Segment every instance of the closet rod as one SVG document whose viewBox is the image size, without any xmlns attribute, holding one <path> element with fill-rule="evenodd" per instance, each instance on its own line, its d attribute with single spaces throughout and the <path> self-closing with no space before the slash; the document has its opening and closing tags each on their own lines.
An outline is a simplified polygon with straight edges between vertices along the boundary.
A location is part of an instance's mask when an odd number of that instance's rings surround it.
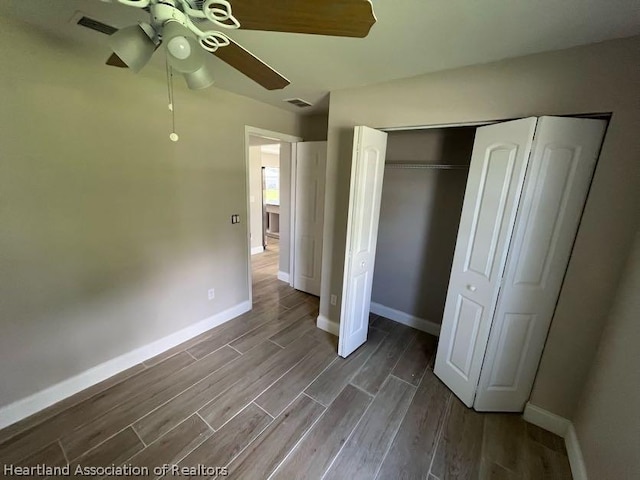
<svg viewBox="0 0 640 480">
<path fill-rule="evenodd" d="M 407 163 L 386 163 L 385 167 L 397 169 L 428 169 L 451 170 L 460 170 L 467 169 L 470 167 L 467 165 L 461 165 L 439 164 L 429 164 Z"/>
</svg>

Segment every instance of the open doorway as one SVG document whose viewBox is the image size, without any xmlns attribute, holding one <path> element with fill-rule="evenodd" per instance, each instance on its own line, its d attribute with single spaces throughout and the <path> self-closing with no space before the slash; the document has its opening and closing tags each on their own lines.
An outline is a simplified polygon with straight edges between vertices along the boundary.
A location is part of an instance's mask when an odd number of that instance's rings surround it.
<svg viewBox="0 0 640 480">
<path fill-rule="evenodd" d="M 248 265 L 248 280 L 250 300 L 255 303 L 255 296 L 261 292 L 255 286 L 263 283 L 272 283 L 278 279 L 283 287 L 289 287 L 290 279 L 292 224 L 292 159 L 296 144 L 301 138 L 285 134 L 247 126 L 245 130 L 246 181 L 248 224 L 247 233 L 249 238 Z"/>
<path fill-rule="evenodd" d="M 281 182 L 281 169 L 280 162 L 281 144 L 271 139 L 252 135 L 250 139 L 249 154 L 249 204 L 252 277 L 253 283 L 262 281 L 267 278 L 277 278 L 280 271 L 280 245 L 281 223 L 285 227 L 282 232 L 285 237 L 288 233 L 287 222 L 281 222 L 281 217 L 287 209 L 289 185 L 285 182 Z"/>
<path fill-rule="evenodd" d="M 325 332 L 320 333 L 316 326 L 319 308 L 322 256 L 322 241 L 324 214 L 324 192 L 326 160 L 326 142 L 303 142 L 298 138 L 246 126 L 245 137 L 247 210 L 248 260 L 248 285 L 253 321 L 264 324 L 251 334 L 255 338 L 285 329 L 291 338 L 308 332 L 326 339 Z M 328 342 L 335 348 L 335 338 Z"/>
<path fill-rule="evenodd" d="M 300 138 L 250 127 L 245 128 L 247 182 L 247 200 L 249 248 L 248 277 L 251 302 L 255 304 L 256 290 L 256 281 L 279 281 L 278 289 L 303 292 L 315 297 L 315 302 L 319 301 L 321 280 L 324 210 L 324 192 L 326 173 L 326 141 L 302 142 Z"/>
<path fill-rule="evenodd" d="M 275 342 L 288 342 L 307 333 L 313 333 L 326 340 L 324 332 L 318 334 L 315 321 L 319 312 L 319 271 L 321 263 L 321 242 L 324 199 L 324 168 L 326 156 L 326 142 L 301 142 L 299 138 L 246 126 L 245 137 L 247 210 L 248 260 L 248 277 L 249 296 L 252 306 L 251 321 L 258 325 L 245 339 L 248 346 L 261 338 L 271 338 Z M 334 339 L 328 342 L 335 349 Z M 317 294 L 312 290 L 317 287 Z"/>
</svg>

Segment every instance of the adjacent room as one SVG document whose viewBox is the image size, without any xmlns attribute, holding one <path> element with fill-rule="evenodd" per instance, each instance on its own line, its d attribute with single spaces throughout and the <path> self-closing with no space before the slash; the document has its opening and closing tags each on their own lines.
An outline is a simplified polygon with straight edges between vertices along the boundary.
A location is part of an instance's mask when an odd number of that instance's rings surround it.
<svg viewBox="0 0 640 480">
<path fill-rule="evenodd" d="M 640 477 L 640 353 L 640 6 L 636 0 L 449 1 L 315 0 L 264 2 L 249 0 L 7 0 L 0 5 L 0 326 L 0 466 L 4 478 L 103 478 L 372 479 L 480 479 L 634 480 Z"/>
</svg>

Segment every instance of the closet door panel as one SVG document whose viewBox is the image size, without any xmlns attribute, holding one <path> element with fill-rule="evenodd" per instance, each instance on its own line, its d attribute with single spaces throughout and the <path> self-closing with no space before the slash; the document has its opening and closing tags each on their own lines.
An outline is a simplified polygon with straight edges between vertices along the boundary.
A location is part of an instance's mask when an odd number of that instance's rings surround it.
<svg viewBox="0 0 640 480">
<path fill-rule="evenodd" d="M 343 283 L 338 351 L 340 356 L 345 357 L 349 355 L 367 340 L 373 274 L 374 270 L 380 207 L 386 150 L 387 133 L 363 126 L 356 126 L 354 132 L 354 138 L 346 245 L 346 253 Z"/>
<path fill-rule="evenodd" d="M 457 369 L 459 374 L 464 378 L 469 378 L 474 349 L 477 342 L 477 337 L 484 308 L 479 304 L 459 294 L 457 301 L 452 336 L 454 340 L 448 360 L 451 366 Z"/>
<path fill-rule="evenodd" d="M 606 123 L 598 120 L 549 117 L 542 117 L 539 122 L 524 190 L 516 222 L 511 249 L 506 263 L 503 285 L 491 333 L 485 362 L 474 407 L 479 410 L 494 411 L 522 411 L 529 395 L 562 283 L 595 166 Z"/>
<path fill-rule="evenodd" d="M 505 220 L 504 216 L 517 159 L 518 146 L 514 144 L 502 144 L 494 146 L 487 150 L 480 182 L 474 202 L 475 209 L 472 221 L 472 232 L 469 241 L 469 250 L 466 257 L 464 270 L 478 275 L 490 283 L 492 275 L 495 271 L 494 266 L 497 249 L 500 242 L 500 233 Z"/>
<path fill-rule="evenodd" d="M 496 362 L 495 367 L 492 371 L 490 382 L 493 388 L 508 388 L 517 383 L 522 371 L 522 357 L 519 352 L 527 351 L 531 340 L 531 334 L 536 321 L 536 315 L 530 314 L 505 314 L 503 320 L 503 328 L 501 329 L 499 343 L 499 355 L 502 359 L 513 358 L 521 360 L 514 362 L 504 361 Z"/>
<path fill-rule="evenodd" d="M 326 162 L 326 142 L 297 142 L 297 147 L 295 175 L 296 181 L 294 217 L 294 240 L 293 287 L 316 296 L 320 296 L 322 252 L 322 236 L 324 216 L 324 193 Z"/>
<path fill-rule="evenodd" d="M 524 180 L 537 118 L 529 118 L 478 128 L 476 135 L 454 256 L 435 367 L 435 372 L 467 406 L 472 406 L 486 347 L 510 237 Z"/>
</svg>

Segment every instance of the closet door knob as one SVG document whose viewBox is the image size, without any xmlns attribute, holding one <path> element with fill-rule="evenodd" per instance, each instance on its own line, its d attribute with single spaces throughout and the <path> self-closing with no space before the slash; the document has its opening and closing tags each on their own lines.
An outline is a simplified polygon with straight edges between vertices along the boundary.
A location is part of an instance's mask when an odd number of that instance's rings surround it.
<svg viewBox="0 0 640 480">
<path fill-rule="evenodd" d="M 467 285 L 467 289 L 472 292 L 475 292 L 477 287 L 473 285 Z"/>
</svg>

